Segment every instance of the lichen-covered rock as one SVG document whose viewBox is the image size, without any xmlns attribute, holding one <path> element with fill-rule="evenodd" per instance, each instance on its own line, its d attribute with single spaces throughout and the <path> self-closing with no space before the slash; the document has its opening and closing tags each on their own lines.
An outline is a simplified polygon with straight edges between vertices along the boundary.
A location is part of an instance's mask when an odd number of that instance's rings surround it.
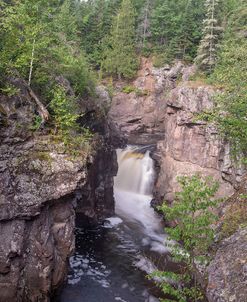
<svg viewBox="0 0 247 302">
<path fill-rule="evenodd" d="M 243 171 L 235 168 L 229 156 L 229 146 L 219 136 L 217 129 L 211 125 L 207 125 L 203 122 L 196 119 L 194 115 L 212 107 L 212 103 L 211 99 L 214 92 L 211 87 L 201 86 L 195 88 L 186 83 L 182 83 L 170 92 L 166 97 L 166 101 L 167 105 L 165 121 L 165 135 L 164 139 L 158 142 L 158 151 L 161 157 L 161 169 L 156 188 L 159 195 L 169 201 L 174 200 L 174 194 L 179 188 L 176 177 L 180 175 L 189 175 L 199 173 L 205 176 L 210 175 L 220 182 L 220 186 L 218 194 L 222 197 L 231 195 L 234 191 L 234 186 L 238 180 L 238 176 L 242 175 Z"/>
<path fill-rule="evenodd" d="M 95 137 L 93 150 L 89 152 L 81 150 L 76 154 L 70 154 L 62 144 L 56 141 L 44 130 L 37 135 L 33 134 L 31 130 L 34 122 L 37 108 L 30 98 L 27 89 L 21 85 L 21 81 L 16 80 L 15 84 L 19 89 L 18 95 L 9 97 L 0 94 L 0 100 L 2 111 L 0 125 L 0 302 L 48 302 L 54 290 L 60 286 L 66 277 L 68 263 L 68 259 L 74 248 L 74 230 L 77 210 L 81 220 L 88 222 L 99 222 L 114 212 L 113 186 L 113 177 L 116 173 L 116 162 L 115 154 L 110 144 L 110 135 L 106 134 L 106 140 L 101 134 Z M 103 132 L 107 130 L 107 125 L 102 124 Z M 67 83 L 63 78 L 58 80 Z"/>
<path fill-rule="evenodd" d="M 221 243 L 213 260 L 210 264 L 207 270 L 208 276 L 207 297 L 209 302 L 246 302 L 247 296 L 247 228 L 243 228 L 238 230 L 235 234 L 230 237 L 226 239 Z"/>
</svg>

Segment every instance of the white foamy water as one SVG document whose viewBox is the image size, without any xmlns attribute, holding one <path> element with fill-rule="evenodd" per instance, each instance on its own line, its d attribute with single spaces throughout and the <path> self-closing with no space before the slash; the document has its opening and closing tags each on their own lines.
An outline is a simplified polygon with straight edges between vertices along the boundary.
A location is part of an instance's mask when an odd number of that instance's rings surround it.
<svg viewBox="0 0 247 302">
<path fill-rule="evenodd" d="M 115 188 L 126 191 L 136 193 L 142 195 L 147 195 L 151 196 L 154 180 L 154 172 L 153 161 L 150 157 L 150 153 L 151 152 L 147 151 L 143 154 L 139 152 L 137 147 L 128 147 L 124 150 L 119 149 L 117 150 L 118 162 L 119 168 L 118 173 L 115 179 Z"/>
<path fill-rule="evenodd" d="M 115 180 L 114 191 L 116 203 L 116 214 L 126 221 L 128 221 L 136 227 L 138 224 L 142 234 L 142 244 L 144 245 L 148 243 L 151 250 L 161 253 L 167 252 L 167 248 L 165 247 L 164 242 L 166 237 L 163 232 L 163 228 L 161 223 L 161 219 L 150 205 L 152 198 L 152 193 L 155 175 L 153 161 L 150 156 L 150 152 L 146 151 L 144 154 L 138 151 L 138 147 L 128 147 L 124 150 L 117 150 L 119 170 Z"/>
</svg>

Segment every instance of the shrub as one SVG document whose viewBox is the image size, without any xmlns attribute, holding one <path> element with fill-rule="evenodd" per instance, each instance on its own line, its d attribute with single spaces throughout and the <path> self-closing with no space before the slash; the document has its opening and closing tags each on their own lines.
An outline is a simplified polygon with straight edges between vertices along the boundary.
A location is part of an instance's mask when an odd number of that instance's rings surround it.
<svg viewBox="0 0 247 302">
<path fill-rule="evenodd" d="M 18 94 L 19 90 L 18 88 L 11 84 L 8 83 L 4 86 L 6 87 L 1 88 L 0 91 L 4 94 L 5 94 L 10 97 L 11 97 Z"/>
<path fill-rule="evenodd" d="M 76 122 L 80 115 L 76 113 L 76 106 L 75 101 L 72 97 L 68 97 L 65 92 L 64 88 L 58 85 L 54 88 L 53 92 L 53 96 L 52 100 L 50 104 L 50 107 L 53 111 L 56 128 L 64 134 L 69 134 L 70 132 L 78 130 L 78 126 L 77 122 Z"/>
<path fill-rule="evenodd" d="M 204 298 L 197 283 L 196 277 L 192 278 L 196 269 L 196 265 L 205 263 L 206 259 L 205 254 L 212 243 L 214 238 L 214 230 L 212 226 L 217 217 L 212 212 L 212 208 L 217 205 L 217 201 L 213 197 L 218 189 L 218 184 L 208 177 L 204 179 L 196 175 L 189 177 L 179 177 L 178 181 L 181 187 L 181 191 L 176 194 L 176 198 L 172 206 L 168 206 L 165 202 L 160 208 L 167 220 L 175 222 L 175 227 L 166 229 L 170 239 L 176 243 L 170 244 L 172 251 L 172 255 L 175 261 L 182 261 L 186 266 L 186 271 L 180 274 L 169 272 L 160 272 L 156 273 L 157 276 L 171 279 L 173 284 L 177 284 L 177 286 L 164 282 L 160 285 L 164 293 L 176 298 L 181 302 L 187 301 L 191 299 L 198 302 Z M 167 299 L 164 301 L 175 301 Z"/>
<path fill-rule="evenodd" d="M 55 131 L 62 140 L 68 151 L 72 152 L 75 155 L 83 149 L 87 144 L 92 137 L 92 133 L 86 128 L 80 127 L 77 122 L 80 116 L 81 116 L 78 112 L 77 105 L 73 97 L 68 97 L 65 92 L 64 88 L 58 85 L 54 88 L 53 93 L 53 97 L 50 106 L 53 111 L 54 118 L 56 130 Z"/>
<path fill-rule="evenodd" d="M 247 226 L 247 196 L 245 195 L 246 196 L 243 195 L 241 199 L 237 202 L 232 203 L 227 210 L 224 216 L 221 231 L 221 236 L 222 238 L 226 238 L 230 236 L 235 233 L 240 226 Z"/>
<path fill-rule="evenodd" d="M 123 93 L 129 94 L 136 91 L 136 87 L 135 86 L 127 85 L 128 86 L 124 86 L 122 90 Z"/>
</svg>

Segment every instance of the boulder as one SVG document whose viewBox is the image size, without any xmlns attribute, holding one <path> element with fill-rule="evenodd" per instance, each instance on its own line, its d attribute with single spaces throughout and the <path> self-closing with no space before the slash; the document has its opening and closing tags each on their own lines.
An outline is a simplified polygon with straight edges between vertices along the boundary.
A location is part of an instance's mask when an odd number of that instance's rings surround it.
<svg viewBox="0 0 247 302">
<path fill-rule="evenodd" d="M 215 256 L 213 260 L 210 264 L 207 270 L 208 276 L 207 297 L 209 302 L 246 302 L 247 292 L 247 227 L 240 229 L 234 234 L 230 237 L 222 241 L 219 246 Z"/>
</svg>

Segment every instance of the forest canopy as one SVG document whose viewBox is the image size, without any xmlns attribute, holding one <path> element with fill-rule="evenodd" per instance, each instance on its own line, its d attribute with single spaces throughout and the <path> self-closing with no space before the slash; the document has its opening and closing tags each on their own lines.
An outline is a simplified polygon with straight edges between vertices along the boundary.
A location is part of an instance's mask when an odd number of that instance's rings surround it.
<svg viewBox="0 0 247 302">
<path fill-rule="evenodd" d="M 223 92 L 215 99 L 215 111 L 207 114 L 207 119 L 213 120 L 231 142 L 236 152 L 245 154 L 247 149 L 247 98 L 247 74 L 246 70 L 247 48 L 247 5 L 245 0 L 179 0 L 175 1 L 165 0 L 90 0 L 86 1 L 72 0 L 0 0 L 0 88 L 2 92 L 11 92 L 11 87 L 8 83 L 9 77 L 20 77 L 49 104 L 57 87 L 57 77 L 62 76 L 69 81 L 77 96 L 86 96 L 94 94 L 94 87 L 99 74 L 104 77 L 109 76 L 118 79 L 129 79 L 134 78 L 138 69 L 141 56 L 151 57 L 155 66 L 159 67 L 167 63 L 172 64 L 174 60 L 180 60 L 187 64 L 197 64 L 198 73 Z"/>
</svg>

